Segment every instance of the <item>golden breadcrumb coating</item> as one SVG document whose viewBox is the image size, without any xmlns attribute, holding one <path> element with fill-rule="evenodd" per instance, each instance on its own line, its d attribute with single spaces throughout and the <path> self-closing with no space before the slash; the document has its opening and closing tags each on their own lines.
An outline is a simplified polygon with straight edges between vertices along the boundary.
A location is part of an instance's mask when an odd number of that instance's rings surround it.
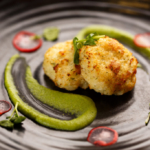
<svg viewBox="0 0 150 150">
<path fill-rule="evenodd" d="M 105 95 L 110 95 L 114 94 L 117 95 L 121 95 L 127 92 L 132 90 L 136 82 L 136 73 L 137 63 L 138 63 L 136 59 L 132 54 L 132 53 L 116 40 L 108 37 L 104 37 L 106 38 L 101 38 L 97 41 L 95 46 L 83 46 L 80 51 L 80 59 L 81 73 L 84 79 L 88 82 L 89 86 L 90 89 L 94 89 L 95 91 Z"/>
<path fill-rule="evenodd" d="M 132 90 L 136 82 L 136 73 L 137 63 L 138 63 L 136 59 L 129 50 L 128 50 L 121 44 L 117 40 L 107 37 L 99 39 L 94 46 L 84 46 L 80 49 L 79 56 L 80 61 L 79 65 L 75 65 L 73 61 L 74 59 L 74 50 L 72 40 L 65 42 L 56 44 L 45 53 L 43 68 L 46 75 L 50 77 L 50 79 L 54 81 L 55 85 L 61 88 L 64 88 L 71 91 L 76 89 L 79 87 L 86 89 L 88 87 L 102 94 L 107 95 L 121 95 L 127 92 Z"/>
<path fill-rule="evenodd" d="M 84 80 L 81 74 L 81 70 L 80 66 L 74 64 L 73 60 L 74 56 L 74 50 L 73 46 L 72 41 L 68 41 L 66 42 L 58 43 L 52 47 L 48 49 L 48 50 L 45 54 L 43 66 L 44 71 L 47 76 L 54 82 L 56 86 L 66 89 L 70 91 L 77 89 L 79 87 L 86 89 L 88 86 L 87 82 Z"/>
</svg>

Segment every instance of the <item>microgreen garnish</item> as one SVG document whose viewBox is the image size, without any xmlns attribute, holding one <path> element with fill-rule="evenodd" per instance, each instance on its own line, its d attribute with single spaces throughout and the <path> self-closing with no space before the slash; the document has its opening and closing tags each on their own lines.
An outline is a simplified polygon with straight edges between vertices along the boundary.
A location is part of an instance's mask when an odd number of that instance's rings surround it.
<svg viewBox="0 0 150 150">
<path fill-rule="evenodd" d="M 137 65 L 137 68 L 142 68 L 142 66 L 139 62 Z"/>
<path fill-rule="evenodd" d="M 0 121 L 0 126 L 5 128 L 12 129 L 14 128 L 14 123 L 10 122 L 12 121 L 7 120 L 4 120 Z"/>
<path fill-rule="evenodd" d="M 19 116 L 17 108 L 18 106 L 18 102 L 17 102 L 13 111 L 11 115 L 12 116 L 8 116 L 5 118 L 9 120 L 4 120 L 0 121 L 0 126 L 5 128 L 12 129 L 13 129 L 15 124 L 19 124 L 25 120 L 27 118 L 23 116 Z"/>
<path fill-rule="evenodd" d="M 42 38 L 42 36 L 48 41 L 53 41 L 57 39 L 58 38 L 59 30 L 58 28 L 54 27 L 48 27 L 50 28 L 45 28 L 43 32 L 43 35 L 37 35 L 31 36 L 31 39 L 34 40 L 38 40 Z"/>
<path fill-rule="evenodd" d="M 57 39 L 58 38 L 59 30 L 58 28 L 54 27 L 51 27 L 44 29 L 43 36 L 47 41 L 53 41 Z"/>
<path fill-rule="evenodd" d="M 96 45 L 95 41 L 99 39 L 95 39 L 93 38 L 94 36 L 93 32 L 92 34 L 89 34 L 86 38 L 86 42 L 85 40 L 84 45 L 92 45 L 90 46 L 95 45 Z"/>
<path fill-rule="evenodd" d="M 75 50 L 74 57 L 74 62 L 77 66 L 79 63 L 79 50 L 83 45 L 82 41 L 81 40 L 80 42 L 76 36 L 73 40 L 73 45 Z"/>
<path fill-rule="evenodd" d="M 104 35 L 99 35 L 96 33 L 92 33 L 88 35 L 85 39 L 79 40 L 78 39 L 76 36 L 73 40 L 74 51 L 75 49 L 74 58 L 74 62 L 77 66 L 79 63 L 79 51 L 82 47 L 84 45 L 90 45 L 91 46 L 96 45 L 95 41 L 96 41 L 100 38 L 102 38 L 106 36 Z"/>
<path fill-rule="evenodd" d="M 31 36 L 31 40 L 37 40 L 41 39 L 41 36 L 37 35 L 33 35 L 35 36 Z"/>
<path fill-rule="evenodd" d="M 149 125 L 148 124 L 150 120 L 150 113 L 148 113 L 148 116 L 146 120 L 145 121 L 145 125 Z"/>
</svg>

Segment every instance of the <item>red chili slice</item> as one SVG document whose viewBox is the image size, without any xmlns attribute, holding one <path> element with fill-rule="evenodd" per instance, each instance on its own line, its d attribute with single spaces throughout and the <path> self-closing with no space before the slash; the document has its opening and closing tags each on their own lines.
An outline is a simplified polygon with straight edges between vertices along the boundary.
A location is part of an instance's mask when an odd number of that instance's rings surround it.
<svg viewBox="0 0 150 150">
<path fill-rule="evenodd" d="M 150 47 L 150 33 L 142 33 L 144 34 L 139 34 L 135 35 L 134 39 L 134 43 L 136 46 L 145 48 Z"/>
<path fill-rule="evenodd" d="M 34 36 L 35 36 L 35 34 L 30 32 L 24 31 L 20 31 L 22 32 L 17 33 L 14 38 L 13 40 L 13 44 L 16 49 L 22 52 L 31 52 L 35 51 L 40 48 L 42 44 L 42 40 L 40 39 L 36 40 L 32 40 L 31 37 Z"/>
<path fill-rule="evenodd" d="M 1 115 L 11 110 L 12 106 L 11 105 L 8 101 L 2 100 L 0 100 L 0 115 Z"/>
<path fill-rule="evenodd" d="M 94 128 L 89 132 L 87 140 L 91 143 L 97 146 L 108 146 L 113 144 L 117 142 L 118 138 L 118 133 L 114 130 L 108 127 L 101 126 L 99 127 Z"/>
</svg>

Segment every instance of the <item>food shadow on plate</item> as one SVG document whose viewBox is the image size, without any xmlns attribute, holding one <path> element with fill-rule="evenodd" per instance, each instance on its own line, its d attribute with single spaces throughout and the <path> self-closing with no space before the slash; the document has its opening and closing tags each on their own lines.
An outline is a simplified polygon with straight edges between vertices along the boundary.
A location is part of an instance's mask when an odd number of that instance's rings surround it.
<svg viewBox="0 0 150 150">
<path fill-rule="evenodd" d="M 15 130 L 16 128 L 17 135 L 22 137 L 24 134 L 26 129 L 23 127 L 23 123 L 19 124 L 16 124 L 14 127 Z"/>
<path fill-rule="evenodd" d="M 134 94 L 134 89 L 131 91 L 124 94 L 120 96 L 116 96 L 114 95 L 110 96 L 102 95 L 101 94 L 94 91 L 95 90 L 86 89 L 86 90 L 79 88 L 77 90 L 73 91 L 68 91 L 55 86 L 54 82 L 50 80 L 48 76 L 45 75 L 42 67 L 42 63 L 40 63 L 40 64 L 36 69 L 34 73 L 34 78 L 42 85 L 53 90 L 54 90 L 66 93 L 72 93 L 77 94 L 84 95 L 89 97 L 94 101 L 98 111 L 97 116 L 99 119 L 102 118 L 107 118 L 107 117 L 115 115 L 116 113 L 120 113 L 122 111 L 126 110 L 134 101 L 134 99 L 132 98 Z"/>
<path fill-rule="evenodd" d="M 123 95 L 119 96 L 111 95 L 113 96 L 101 95 L 101 94 L 94 91 L 95 90 L 86 89 L 86 90 L 79 88 L 77 90 L 73 91 L 68 91 L 55 86 L 55 84 L 45 75 L 44 74 L 44 79 L 47 87 L 54 90 L 59 91 L 66 93 L 72 93 L 77 94 L 84 95 L 89 97 L 94 101 L 98 111 L 98 114 L 101 114 L 101 118 L 103 113 L 104 114 L 106 115 L 104 116 L 108 116 L 108 114 L 112 115 L 119 112 L 124 110 L 130 106 L 133 102 L 132 96 L 133 98 L 134 88 L 132 91 L 128 92 Z"/>
<path fill-rule="evenodd" d="M 21 136 L 23 135 L 26 129 L 23 127 L 23 123 L 19 123 L 21 124 L 16 124 L 15 123 L 14 128 L 6 128 L 1 126 L 1 127 L 6 129 L 7 131 L 12 132 L 14 132 L 12 131 L 16 129 L 18 135 Z"/>
</svg>

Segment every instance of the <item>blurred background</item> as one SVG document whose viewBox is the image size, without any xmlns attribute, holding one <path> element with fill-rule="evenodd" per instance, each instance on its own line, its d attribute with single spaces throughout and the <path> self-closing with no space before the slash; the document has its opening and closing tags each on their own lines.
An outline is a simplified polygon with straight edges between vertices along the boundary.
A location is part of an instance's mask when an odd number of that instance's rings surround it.
<svg viewBox="0 0 150 150">
<path fill-rule="evenodd" d="M 102 7 L 103 8 L 99 11 L 106 11 L 120 13 L 130 15 L 135 15 L 139 17 L 143 16 L 146 17 L 150 17 L 150 0 L 87 0 L 89 1 L 81 0 L 74 0 L 76 1 L 70 0 L 70 2 L 75 2 L 77 3 L 83 1 L 83 2 L 87 2 L 87 7 L 82 9 L 90 9 L 88 8 L 88 4 L 89 2 L 93 2 L 95 1 L 101 3 Z M 8 11 L 6 12 L 11 12 L 9 15 L 12 15 L 16 13 L 24 11 L 25 10 L 29 10 L 32 8 L 44 6 L 50 4 L 64 2 L 69 2 L 69 0 L 0 0 L 0 17 L 4 16 L 3 15 L 3 12 Z M 16 12 L 14 11 L 12 12 L 12 8 L 13 9 L 17 11 Z"/>
<path fill-rule="evenodd" d="M 70 8 L 71 12 L 73 10 L 83 10 L 105 12 L 111 12 L 115 14 L 119 14 L 136 18 L 141 19 L 145 22 L 149 23 L 150 15 L 150 0 L 74 0 L 76 1 L 70 0 L 0 0 L 0 30 L 6 27 L 5 26 L 10 27 L 11 25 L 27 19 L 33 18 L 36 16 L 40 16 L 56 12 L 65 11 L 65 9 L 69 10 L 68 6 L 65 7 L 65 4 L 72 6 Z M 59 6 L 63 5 L 63 7 L 57 8 L 52 8 L 40 11 L 41 6 L 42 7 L 44 8 L 46 6 L 51 6 L 51 4 L 59 4 Z M 16 19 L 15 16 L 16 16 L 22 13 L 26 13 L 28 12 L 30 11 L 29 15 L 24 15 L 21 17 Z M 34 12 L 35 8 L 37 11 L 39 8 L 39 11 Z M 76 7 L 73 7 L 75 3 Z M 6 22 L 8 22 L 10 23 L 6 23 Z M 4 24 L 5 21 L 5 25 Z"/>
</svg>

